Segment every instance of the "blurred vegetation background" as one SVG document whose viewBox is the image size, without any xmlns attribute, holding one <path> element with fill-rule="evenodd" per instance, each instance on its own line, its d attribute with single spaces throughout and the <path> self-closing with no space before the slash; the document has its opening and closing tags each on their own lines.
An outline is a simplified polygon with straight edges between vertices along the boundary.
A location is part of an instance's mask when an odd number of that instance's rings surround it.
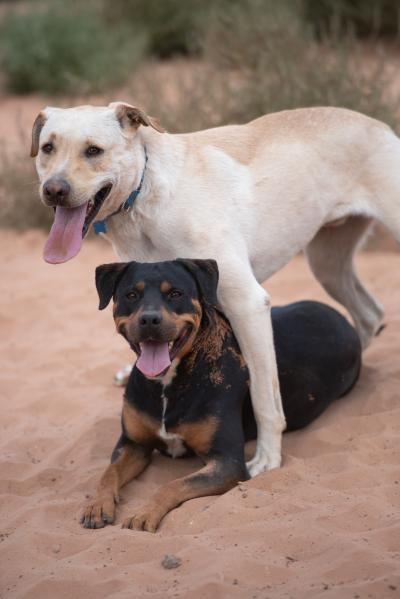
<svg viewBox="0 0 400 599">
<path fill-rule="evenodd" d="M 241 123 L 268 112 L 303 106 L 324 105 L 345 106 L 381 119 L 396 127 L 399 117 L 399 99 L 400 81 L 396 75 L 400 44 L 400 0 L 87 0 L 83 2 L 75 0 L 0 0 L 0 98 L 9 95 L 24 95 L 28 101 L 35 94 L 40 94 L 44 104 L 70 105 L 85 102 L 103 103 L 119 98 L 142 104 L 148 112 L 158 117 L 166 128 L 173 132 L 188 131 L 232 122 Z M 32 164 L 24 157 L 19 160 L 0 154 L 0 199 L 6 199 L 0 211 L 0 224 L 25 227 L 46 223 L 47 214 L 43 208 L 32 209 L 32 196 L 36 194 Z"/>
</svg>

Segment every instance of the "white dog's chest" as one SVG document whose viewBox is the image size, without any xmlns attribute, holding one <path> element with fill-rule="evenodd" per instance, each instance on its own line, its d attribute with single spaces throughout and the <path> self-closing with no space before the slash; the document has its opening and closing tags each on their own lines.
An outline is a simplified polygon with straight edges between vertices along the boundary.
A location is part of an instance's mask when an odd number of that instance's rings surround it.
<svg viewBox="0 0 400 599">
<path fill-rule="evenodd" d="M 177 257 L 173 241 L 169 232 L 164 232 L 164 227 L 160 227 L 156 219 L 153 219 L 153 224 L 151 235 L 146 233 L 146 229 L 139 219 L 135 219 L 131 214 L 122 213 L 115 216 L 108 220 L 107 225 L 108 229 L 106 238 L 110 241 L 116 253 L 122 261 L 127 261 L 134 260 L 142 262 L 152 262 L 173 259 Z"/>
</svg>

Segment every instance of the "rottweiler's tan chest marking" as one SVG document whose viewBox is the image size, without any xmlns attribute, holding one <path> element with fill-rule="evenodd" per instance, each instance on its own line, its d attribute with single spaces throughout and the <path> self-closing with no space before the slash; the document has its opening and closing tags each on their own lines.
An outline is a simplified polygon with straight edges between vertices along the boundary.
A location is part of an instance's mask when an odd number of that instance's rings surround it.
<svg viewBox="0 0 400 599">
<path fill-rule="evenodd" d="M 218 427 L 218 419 L 214 416 L 209 416 L 197 422 L 182 424 L 173 431 L 180 435 L 187 445 L 191 447 L 195 452 L 201 455 L 206 455 L 209 453 L 212 443 L 214 435 Z"/>
<path fill-rule="evenodd" d="M 173 446 L 176 447 L 176 441 L 180 440 L 200 455 L 208 455 L 212 444 L 213 438 L 219 424 L 217 416 L 209 416 L 196 422 L 185 423 L 166 429 L 162 421 L 151 417 L 125 402 L 124 401 L 123 412 L 123 421 L 127 436 L 132 440 L 140 444 L 150 444 L 158 440 L 163 441 L 166 445 L 168 450 L 168 441 L 174 441 Z M 170 453 L 175 457 L 181 454 L 178 452 L 174 453 L 173 448 Z"/>
<path fill-rule="evenodd" d="M 153 442 L 158 437 L 157 433 L 160 427 L 160 422 L 145 413 L 138 410 L 133 406 L 132 406 L 125 401 L 123 405 L 122 418 L 126 433 L 129 438 L 139 444 L 148 444 Z"/>
</svg>

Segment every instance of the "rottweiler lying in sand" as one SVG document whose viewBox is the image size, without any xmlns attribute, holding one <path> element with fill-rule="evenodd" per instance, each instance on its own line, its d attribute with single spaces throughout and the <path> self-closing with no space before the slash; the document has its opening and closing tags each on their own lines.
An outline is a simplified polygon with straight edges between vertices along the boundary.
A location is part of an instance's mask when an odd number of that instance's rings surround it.
<svg viewBox="0 0 400 599">
<path fill-rule="evenodd" d="M 174 457 L 196 453 L 206 464 L 199 471 L 162 486 L 151 500 L 123 523 L 123 527 L 154 532 L 168 512 L 191 498 L 222 493 L 249 477 L 244 458 L 245 441 L 256 438 L 257 430 L 250 399 L 248 370 L 230 325 L 217 306 L 218 269 L 215 260 L 179 260 L 142 264 L 134 262 L 101 265 L 96 270 L 96 284 L 100 300 L 99 308 L 103 309 L 114 299 L 113 315 L 118 332 L 124 336 L 138 357 L 127 384 L 122 413 L 122 433 L 112 454 L 111 462 L 102 477 L 95 496 L 85 508 L 80 520 L 85 528 L 99 528 L 114 521 L 116 504 L 121 487 L 140 474 L 149 463 L 154 449 Z M 347 393 L 357 381 L 361 365 L 361 343 L 353 327 L 335 310 L 319 302 L 304 301 L 273 309 L 272 316 L 280 384 L 288 432 L 302 428 L 319 416 L 331 402 Z"/>
</svg>

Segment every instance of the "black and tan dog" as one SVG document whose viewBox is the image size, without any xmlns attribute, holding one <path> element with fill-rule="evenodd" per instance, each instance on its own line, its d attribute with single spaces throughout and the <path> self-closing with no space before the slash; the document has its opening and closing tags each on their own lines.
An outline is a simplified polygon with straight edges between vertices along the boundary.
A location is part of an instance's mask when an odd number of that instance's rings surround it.
<svg viewBox="0 0 400 599">
<path fill-rule="evenodd" d="M 218 267 L 213 260 L 180 260 L 148 264 L 132 262 L 103 265 L 96 268 L 96 284 L 102 310 L 114 298 L 114 318 L 118 332 L 122 334 L 139 357 L 127 384 L 122 413 L 122 434 L 113 452 L 110 465 L 103 475 L 94 498 L 84 509 L 81 521 L 86 528 L 99 528 L 115 520 L 115 507 L 121 487 L 141 473 L 148 465 L 154 448 L 175 457 L 194 452 L 204 460 L 205 466 L 199 471 L 163 486 L 148 503 L 123 523 L 124 527 L 155 532 L 163 517 L 171 510 L 187 500 L 195 497 L 223 493 L 248 477 L 244 456 L 244 441 L 256 438 L 256 427 L 249 395 L 249 374 L 231 327 L 217 308 Z M 313 421 L 330 403 L 350 390 L 358 378 L 361 362 L 361 346 L 357 334 L 344 317 L 328 306 L 315 302 L 300 302 L 273 310 L 273 324 L 280 383 L 288 431 L 298 429 Z"/>
</svg>

